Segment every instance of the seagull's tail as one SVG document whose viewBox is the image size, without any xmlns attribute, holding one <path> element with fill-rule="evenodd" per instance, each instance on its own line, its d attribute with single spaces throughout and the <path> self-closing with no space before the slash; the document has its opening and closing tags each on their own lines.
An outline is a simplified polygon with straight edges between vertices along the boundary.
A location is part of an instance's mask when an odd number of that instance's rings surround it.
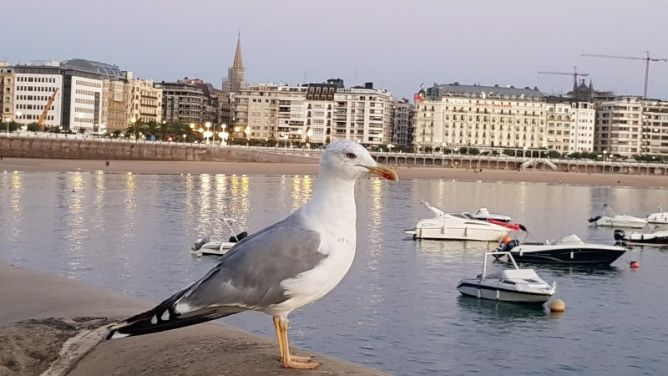
<svg viewBox="0 0 668 376">
<path fill-rule="evenodd" d="M 191 325 L 227 316 L 243 310 L 235 307 L 205 307 L 185 313 L 178 313 L 175 309 L 175 304 L 182 296 L 186 289 L 174 295 L 150 310 L 131 317 L 121 322 L 114 324 L 109 327 L 110 332 L 107 336 L 107 340 L 112 339 L 158 332 Z"/>
</svg>

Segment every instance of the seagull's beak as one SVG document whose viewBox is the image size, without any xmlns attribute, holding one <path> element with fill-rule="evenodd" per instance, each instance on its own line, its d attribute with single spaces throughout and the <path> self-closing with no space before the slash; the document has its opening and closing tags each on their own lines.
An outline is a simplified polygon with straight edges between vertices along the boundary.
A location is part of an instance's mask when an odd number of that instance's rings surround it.
<svg viewBox="0 0 668 376">
<path fill-rule="evenodd" d="M 393 181 L 398 181 L 398 177 L 397 173 L 393 170 L 389 168 L 382 166 L 372 166 L 374 167 L 366 166 L 362 166 L 368 169 L 370 173 L 378 176 L 385 179 Z"/>
</svg>

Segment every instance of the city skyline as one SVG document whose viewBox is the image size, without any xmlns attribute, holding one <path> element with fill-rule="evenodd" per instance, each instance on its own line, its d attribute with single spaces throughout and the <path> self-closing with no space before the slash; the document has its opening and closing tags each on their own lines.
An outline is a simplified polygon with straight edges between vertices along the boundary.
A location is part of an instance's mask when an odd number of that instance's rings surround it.
<svg viewBox="0 0 668 376">
<path fill-rule="evenodd" d="M 667 33 L 661 29 L 660 16 L 668 12 L 668 5 L 644 1 L 632 3 L 609 1 L 542 3 L 516 0 L 495 3 L 452 1 L 420 1 L 409 4 L 399 1 L 337 2 L 335 6 L 324 2 L 289 1 L 278 3 L 251 1 L 240 3 L 194 2 L 185 10 L 175 1 L 116 2 L 110 16 L 101 14 L 102 1 L 69 0 L 63 3 L 11 2 L 2 6 L 7 12 L 28 17 L 10 17 L 0 25 L 0 35 L 21 36 L 4 38 L 0 58 L 14 64 L 38 60 L 84 58 L 114 64 L 139 76 L 157 81 L 173 81 L 185 77 L 198 77 L 220 87 L 234 56 L 237 34 L 241 32 L 247 82 L 283 82 L 293 85 L 308 82 L 322 82 L 329 78 L 341 78 L 350 86 L 372 80 L 376 87 L 390 90 L 395 96 L 411 98 L 421 82 L 427 86 L 454 82 L 537 87 L 546 94 L 564 93 L 572 88 L 572 77 L 541 75 L 537 71 L 572 71 L 575 65 L 579 72 L 589 73 L 596 89 L 612 90 L 619 95 L 642 95 L 644 80 L 644 62 L 601 59 L 579 56 L 583 53 L 619 55 L 643 57 L 645 49 L 659 57 L 668 57 L 668 50 L 663 42 Z M 668 99 L 668 62 L 650 64 L 649 97 Z"/>
</svg>

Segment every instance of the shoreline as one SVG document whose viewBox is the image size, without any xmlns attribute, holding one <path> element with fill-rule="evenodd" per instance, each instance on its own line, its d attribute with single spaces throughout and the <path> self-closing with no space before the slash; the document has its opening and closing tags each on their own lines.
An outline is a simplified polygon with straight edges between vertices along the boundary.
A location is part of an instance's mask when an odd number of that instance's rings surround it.
<svg viewBox="0 0 668 376">
<path fill-rule="evenodd" d="M 103 160 L 45 159 L 13 158 L 3 158 L 0 162 L 0 172 L 64 172 L 75 171 L 112 173 L 159 174 L 214 174 L 237 175 L 266 175 L 270 176 L 291 175 L 317 175 L 319 166 L 315 163 L 296 164 L 292 163 L 239 162 L 164 161 L 109 160 L 109 165 Z M 419 179 L 436 179 L 491 182 L 516 182 L 562 184 L 644 188 L 666 188 L 668 184 L 668 177 L 664 176 L 597 173 L 586 173 L 537 170 L 500 170 L 488 169 L 478 172 L 470 169 L 434 167 L 413 167 L 401 166 L 397 168 L 400 180 Z"/>
<path fill-rule="evenodd" d="M 276 342 L 215 322 L 200 324 L 162 332 L 106 341 L 107 325 L 153 306 L 134 298 L 77 281 L 25 269 L 5 263 L 0 259 L 0 298 L 5 303 L 0 313 L 0 375 L 32 375 L 36 374 L 77 376 L 100 374 L 157 376 L 162 375 L 296 375 L 298 371 L 282 368 Z M 308 374 L 348 375 L 353 374 L 361 376 L 384 375 L 381 371 L 296 348 L 295 353 L 313 355 L 322 366 Z M 267 316 L 266 325 L 271 326 L 271 317 Z"/>
</svg>

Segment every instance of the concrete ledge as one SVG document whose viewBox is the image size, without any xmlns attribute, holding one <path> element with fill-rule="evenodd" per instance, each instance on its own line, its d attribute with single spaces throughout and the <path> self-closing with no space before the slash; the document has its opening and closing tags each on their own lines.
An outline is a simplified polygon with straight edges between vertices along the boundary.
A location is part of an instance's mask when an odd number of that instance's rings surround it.
<svg viewBox="0 0 668 376">
<path fill-rule="evenodd" d="M 305 156 L 293 155 L 275 152 L 270 149 L 257 150 L 252 148 L 236 147 L 221 147 L 214 145 L 205 146 L 200 144 L 166 143 L 150 142 L 134 142 L 122 140 L 94 139 L 56 139 L 12 136 L 8 137 L 2 136 L 0 140 L 0 156 L 5 157 L 23 158 L 120 160 L 191 161 L 236 162 L 300 163 L 317 163 L 320 158 Z"/>
<path fill-rule="evenodd" d="M 321 375 L 381 375 L 382 372 L 293 348 L 295 354 L 311 354 L 323 365 L 312 371 L 291 370 L 280 368 L 277 344 L 242 331 L 215 324 L 200 324 L 195 326 L 159 333 L 102 342 L 91 349 L 87 349 L 81 359 L 73 359 L 72 363 L 63 367 L 64 373 L 51 372 L 47 374 L 92 375 L 292 375 L 298 374 Z M 151 306 L 128 297 L 73 281 L 29 271 L 13 266 L 0 264 L 0 366 L 0 375 L 39 375 L 53 363 L 69 356 L 62 348 L 66 341 L 114 320 L 136 313 Z M 267 316 L 267 326 L 272 324 Z"/>
</svg>

